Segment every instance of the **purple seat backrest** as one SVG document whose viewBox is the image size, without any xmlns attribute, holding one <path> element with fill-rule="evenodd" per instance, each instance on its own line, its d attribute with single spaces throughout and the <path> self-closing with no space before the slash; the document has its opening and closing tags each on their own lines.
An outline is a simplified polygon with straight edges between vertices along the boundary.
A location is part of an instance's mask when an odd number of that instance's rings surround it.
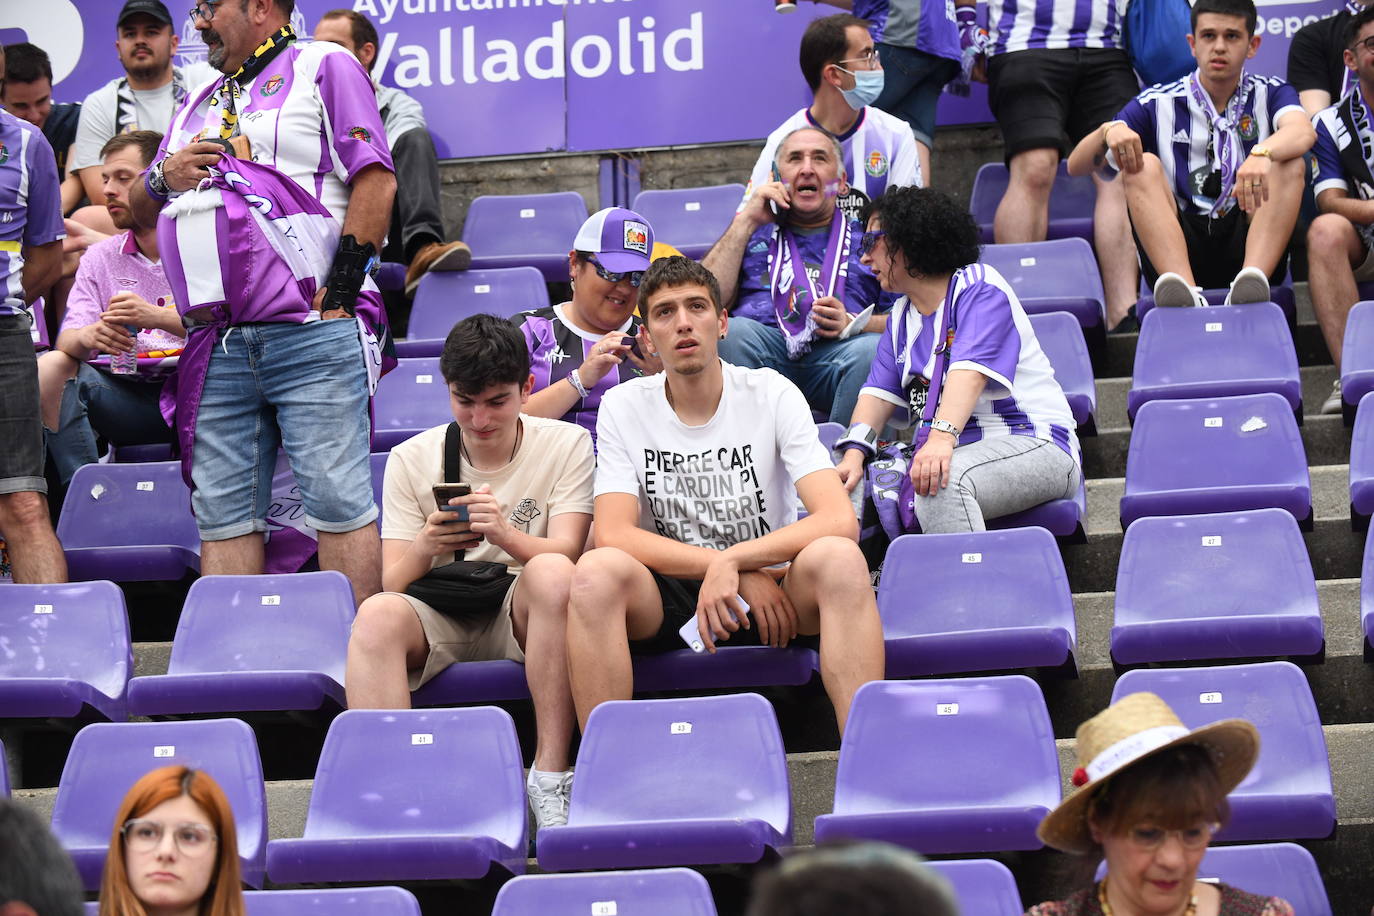
<svg viewBox="0 0 1374 916">
<path fill-rule="evenodd" d="M 926 865 L 949 880 L 955 890 L 962 912 L 974 916 L 1020 916 L 1023 910 L 1017 885 L 1011 871 L 1002 863 L 989 859 L 928 861 Z"/>
<path fill-rule="evenodd" d="M 251 727 L 236 718 L 211 720 L 138 723 L 101 723 L 88 725 L 77 734 L 65 763 L 52 815 L 52 830 L 67 848 L 108 847 L 115 814 L 129 788 L 147 772 L 164 766 L 180 764 L 207 771 L 223 789 L 235 816 L 240 856 L 246 862 L 256 862 L 260 877 L 267 838 L 265 790 L 257 743 Z"/>
<path fill-rule="evenodd" d="M 1104 300 L 1104 293 L 1093 250 L 1088 242 L 1080 238 L 1067 238 L 1019 244 L 992 244 L 983 246 L 980 261 L 993 266 L 1002 274 L 1021 300 L 1067 298 Z"/>
<path fill-rule="evenodd" d="M 1042 527 L 964 533 L 902 535 L 889 544 L 878 594 L 878 605 L 885 638 L 1056 622 L 1075 632 L 1072 598 L 1063 561 L 1055 537 Z"/>
<path fill-rule="evenodd" d="M 1355 304 L 1348 315 L 1344 332 L 1341 371 L 1343 398 L 1347 403 L 1357 404 L 1364 394 L 1374 389 L 1374 301 L 1363 301 Z"/>
<path fill-rule="evenodd" d="M 500 196 L 484 195 L 474 198 L 468 208 L 461 237 L 471 248 L 475 257 L 565 254 L 570 250 L 577 231 L 588 216 L 586 204 L 578 193 L 569 191 L 540 194 Z"/>
<path fill-rule="evenodd" d="M 384 479 L 386 462 L 389 456 L 389 452 L 378 452 L 370 454 L 370 470 L 372 478 L 372 487 L 374 499 L 380 514 L 383 507 Z M 379 528 L 382 522 L 379 514 L 378 522 Z"/>
<path fill-rule="evenodd" d="M 570 827 L 665 819 L 748 818 L 768 823 L 785 836 L 791 836 L 791 809 L 786 757 L 772 705 L 755 693 L 723 696 L 605 702 L 592 711 L 577 757 L 577 783 L 569 817 Z M 719 791 L 728 784 L 732 792 Z"/>
<path fill-rule="evenodd" d="M 527 841 L 527 819 L 522 760 L 513 722 L 507 713 L 493 706 L 458 709 L 402 710 L 350 710 L 339 715 L 329 728 L 314 781 L 304 835 L 308 839 L 421 834 L 490 836 L 509 848 L 524 849 Z"/>
<path fill-rule="evenodd" d="M 169 461 L 140 464 L 89 464 L 77 469 L 64 502 L 56 533 L 64 548 L 172 544 L 199 552 L 200 538 L 190 506 L 190 493 L 182 478 L 180 462 Z"/>
<path fill-rule="evenodd" d="M 907 681 L 873 681 L 860 688 L 855 697 L 840 752 L 836 778 L 835 813 L 840 814 L 884 813 L 906 809 L 949 809 L 967 806 L 1056 806 L 1062 795 L 1056 747 L 1047 708 L 1038 684 L 1024 675 Z M 895 779 L 893 773 L 921 774 L 919 778 Z"/>
<path fill-rule="evenodd" d="M 71 678 L 86 683 L 115 701 L 125 696 L 133 662 L 128 618 L 123 592 L 108 580 L 53 585 L 7 584 L 0 592 L 0 665 L 0 679 L 24 677 Z"/>
<path fill-rule="evenodd" d="M 422 430 L 452 421 L 448 390 L 440 371 L 438 357 L 401 359 L 393 370 L 381 379 L 373 402 L 375 430 Z"/>
<path fill-rule="evenodd" d="M 1281 509 L 1266 509 L 1195 515 L 1143 517 L 1131 523 L 1124 536 L 1116 583 L 1115 618 L 1120 623 L 1204 616 L 1316 614 L 1318 610 L 1318 598 L 1312 565 L 1295 517 Z"/>
<path fill-rule="evenodd" d="M 1317 865 L 1310 851 L 1295 843 L 1273 843 L 1242 846 L 1216 846 L 1209 848 L 1198 869 L 1198 878 L 1204 880 L 1216 880 L 1255 894 L 1281 897 L 1293 905 L 1294 912 L 1306 916 L 1332 916 L 1332 909 Z"/>
<path fill-rule="evenodd" d="M 708 249 L 719 239 L 731 222 L 745 192 L 744 185 L 733 183 L 706 187 L 643 190 L 636 195 L 630 209 L 644 216 L 654 229 L 656 239 L 680 249 L 698 249 L 704 246 Z"/>
<path fill-rule="evenodd" d="M 8 768 L 8 759 L 3 742 L 4 741 L 0 741 L 0 796 L 9 797 L 10 793 L 10 784 Z"/>
<path fill-rule="evenodd" d="M 474 314 L 487 313 L 509 318 L 521 312 L 545 307 L 550 303 L 544 276 L 535 267 L 521 267 L 432 272 L 423 277 L 415 294 L 408 335 L 412 339 L 445 339 L 455 323 Z"/>
<path fill-rule="evenodd" d="M 833 451 L 836 442 L 845 435 L 846 431 L 845 427 L 838 423 L 828 421 L 817 424 L 818 435 L 823 446 L 829 451 Z"/>
<path fill-rule="evenodd" d="M 1037 339 L 1050 362 L 1056 379 L 1066 394 L 1080 393 L 1087 396 L 1096 404 L 1095 382 L 1089 353 L 1081 325 L 1070 312 L 1046 312 L 1028 316 Z"/>
<path fill-rule="evenodd" d="M 1096 201 L 1096 190 L 1090 177 L 1082 176 L 1069 176 L 1065 164 L 1061 161 L 1052 186 L 1049 208 L 1049 222 L 1070 218 L 1092 219 Z M 987 163 L 980 167 L 975 177 L 970 199 L 970 211 L 978 224 L 991 224 L 1009 181 L 1007 167 L 1001 163 Z"/>
<path fill-rule="evenodd" d="M 294 916 L 305 913 L 315 913 L 325 916 L 358 914 L 358 916 L 420 916 L 421 912 L 418 901 L 412 893 L 400 887 L 356 887 L 324 889 L 248 891 L 243 895 L 247 916 Z"/>
<path fill-rule="evenodd" d="M 685 867 L 648 870 L 518 876 L 501 887 L 490 916 L 541 916 L 554 913 L 583 914 L 591 913 L 652 914 L 656 916 L 716 916 L 716 910 L 709 886 L 701 874 Z"/>
<path fill-rule="evenodd" d="M 1134 363 L 1133 378 L 1137 386 L 1261 377 L 1298 377 L 1298 364 L 1291 333 L 1280 307 L 1271 302 L 1234 306 L 1219 306 L 1208 308 L 1161 308 L 1153 310 L 1143 319 Z"/>
<path fill-rule="evenodd" d="M 1260 753 L 1253 769 L 1237 788 L 1236 793 L 1332 793 L 1329 761 L 1320 721 L 1310 687 L 1302 671 L 1290 662 L 1281 661 L 1227 666 L 1131 670 L 1118 679 L 1113 691 L 1112 702 L 1134 692 L 1153 692 L 1165 700 L 1188 728 L 1195 728 L 1221 719 L 1242 718 L 1251 721 L 1260 732 Z"/>
<path fill-rule="evenodd" d="M 343 684 L 349 632 L 355 612 L 353 594 L 347 577 L 335 570 L 278 575 L 244 575 L 204 576 L 191 585 L 177 626 L 168 669 L 168 674 L 213 673 L 232 671 L 309 671 L 323 673 Z"/>
<path fill-rule="evenodd" d="M 1207 399 L 1155 400 L 1141 406 L 1130 438 L 1126 475 L 1126 493 L 1183 488 L 1213 488 L 1296 481 L 1309 483 L 1305 452 L 1292 409 L 1284 398 L 1274 392 Z"/>
</svg>

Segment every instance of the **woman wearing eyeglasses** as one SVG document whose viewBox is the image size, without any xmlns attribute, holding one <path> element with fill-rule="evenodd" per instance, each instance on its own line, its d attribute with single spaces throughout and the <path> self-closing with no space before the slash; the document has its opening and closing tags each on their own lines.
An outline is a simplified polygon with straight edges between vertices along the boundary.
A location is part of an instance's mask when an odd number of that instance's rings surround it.
<svg viewBox="0 0 1374 916">
<path fill-rule="evenodd" d="M 234 818 L 224 792 L 206 772 L 181 766 L 167 766 L 148 773 L 132 785 L 118 811 L 101 884 L 99 916 L 245 916 Z"/>
<path fill-rule="evenodd" d="M 1240 784 L 1255 763 L 1260 741 L 1254 725 L 1241 719 L 1223 720 L 1189 731 L 1160 697 L 1147 692 L 1127 695 L 1079 727 L 1076 738 L 1078 765 L 1071 780 L 1077 789 L 1042 821 L 1037 834 L 1046 845 L 1080 857 L 1086 877 L 1105 859 L 1106 872 L 1101 881 L 1085 877 L 1086 886 L 1068 898 L 1031 907 L 1029 916 L 1293 916 L 1292 906 L 1280 898 L 1255 895 L 1224 884 L 1197 880 L 1199 868 L 1213 835 L 1228 818 L 1227 794 Z"/>
<path fill-rule="evenodd" d="M 662 370 L 661 362 L 638 346 L 640 323 L 636 314 L 639 282 L 651 262 L 655 243 L 653 229 L 643 216 L 625 208 L 605 208 L 587 218 L 575 237 L 568 264 L 572 290 L 571 301 L 522 314 L 513 319 L 522 329 L 529 350 L 534 387 L 523 413 L 575 423 L 590 431 L 595 443 L 597 411 L 603 394 L 621 381 Z"/>
<path fill-rule="evenodd" d="M 1027 509 L 1045 502 L 1076 495 L 1081 474 L 1079 448 L 1070 408 L 1014 290 L 994 268 L 980 264 L 978 231 L 969 213 L 943 193 L 929 188 L 904 187 L 890 190 L 869 206 L 862 261 L 877 277 L 884 291 L 899 293 L 845 437 L 835 445 L 844 451 L 838 471 L 850 491 L 862 481 L 865 461 L 877 457 L 875 504 L 890 536 L 919 529 L 927 533 L 983 531 L 987 520 Z M 879 457 L 876 435 L 901 407 L 918 427 L 912 447 L 896 445 Z"/>
</svg>

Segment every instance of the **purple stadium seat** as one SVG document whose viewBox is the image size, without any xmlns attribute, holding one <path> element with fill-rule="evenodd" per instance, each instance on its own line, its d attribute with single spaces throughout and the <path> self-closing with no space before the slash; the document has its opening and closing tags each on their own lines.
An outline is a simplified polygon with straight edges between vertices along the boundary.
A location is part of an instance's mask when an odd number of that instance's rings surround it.
<svg viewBox="0 0 1374 916">
<path fill-rule="evenodd" d="M 1296 296 L 1291 286 L 1271 287 L 1270 301 L 1280 307 L 1290 328 L 1294 326 L 1296 321 Z M 1155 309 L 1153 295 L 1142 283 L 1143 294 L 1136 304 L 1137 317 L 1143 323 L 1145 316 Z M 1229 288 L 1203 290 L 1203 295 L 1211 306 L 1222 306 L 1229 292 Z"/>
<path fill-rule="evenodd" d="M 1292 515 L 1280 509 L 1261 509 L 1230 513 L 1140 518 L 1129 526 L 1122 545 L 1115 594 L 1115 620 L 1111 636 L 1111 655 L 1118 664 L 1317 654 L 1325 643 L 1314 575 L 1303 537 Z"/>
<path fill-rule="evenodd" d="M 1076 318 L 1068 312 L 1056 311 L 1028 316 L 1036 337 L 1050 362 L 1056 378 L 1067 399 L 1080 435 L 1095 433 L 1096 390 L 1094 376 L 1086 341 Z"/>
<path fill-rule="evenodd" d="M 841 423 L 826 421 L 817 424 L 818 435 L 822 444 L 833 453 L 837 441 L 845 435 L 846 429 Z"/>
<path fill-rule="evenodd" d="M 191 585 L 178 622 L 166 675 L 135 677 L 129 686 L 129 706 L 134 715 L 150 717 L 276 711 L 340 710 L 345 704 L 343 685 L 349 631 L 356 610 L 349 580 L 336 570 L 278 575 L 231 575 L 202 577 Z"/>
<path fill-rule="evenodd" d="M 1035 830 L 1041 819 L 1061 801 L 1061 782 L 1052 727 L 1040 688 L 1028 676 L 1008 676 L 903 682 L 883 681 L 866 683 L 856 694 L 840 750 L 833 814 L 819 815 L 815 822 L 815 841 L 850 838 L 888 841 L 927 854 L 1041 849 Z"/>
<path fill-rule="evenodd" d="M 490 916 L 543 916 L 599 914 L 652 914 L 656 916 L 717 916 L 714 901 L 706 880 L 697 872 L 683 867 L 640 871 L 620 871 L 557 875 L 549 874 L 517 877 L 504 885 L 497 896 Z"/>
<path fill-rule="evenodd" d="M 989 530 L 1003 530 L 1026 527 L 1042 527 L 1057 537 L 1080 541 L 1083 537 L 1082 520 L 1087 514 L 1085 484 L 1080 480 L 1080 487 L 1074 499 L 1060 499 L 1047 502 L 1023 511 L 992 519 L 984 519 Z M 874 463 L 870 463 L 865 470 L 866 478 L 865 484 L 870 494 L 877 489 L 873 483 L 875 475 L 893 472 L 879 467 Z"/>
<path fill-rule="evenodd" d="M 1312 692 L 1301 670 L 1287 661 L 1251 664 L 1211 667 L 1131 670 L 1117 680 L 1111 701 L 1144 690 L 1162 696 L 1189 729 L 1230 717 L 1250 720 L 1260 732 L 1260 754 L 1253 770 L 1229 796 L 1231 822 L 1217 836 L 1226 842 L 1328 837 L 1337 824 L 1327 749 Z"/>
<path fill-rule="evenodd" d="M 428 273 L 422 278 L 415 295 L 408 331 L 409 339 L 395 342 L 398 357 L 436 357 L 441 354 L 444 341 L 455 323 L 473 314 L 488 313 L 509 318 L 521 312 L 545 307 L 550 303 L 544 276 L 534 267 L 509 268 Z"/>
<path fill-rule="evenodd" d="M 326 738 L 314 782 L 303 838 L 275 839 L 268 845 L 268 872 L 274 884 L 482 879 L 496 865 L 512 873 L 524 873 L 527 838 L 527 812 L 520 750 L 511 716 L 495 707 L 436 710 L 351 710 L 334 719 Z"/>
<path fill-rule="evenodd" d="M 0 741 L 0 796 L 9 797 L 11 793 L 11 789 L 8 770 L 8 760 L 3 741 Z"/>
<path fill-rule="evenodd" d="M 134 666 L 124 594 L 110 581 L 98 581 L 51 585 L 9 584 L 0 593 L 0 719 L 22 718 L 124 721 L 127 717 L 126 690 Z"/>
<path fill-rule="evenodd" d="M 179 462 L 139 464 L 90 464 L 77 469 L 65 499 L 56 534 L 64 548 L 71 580 L 106 579 L 116 581 L 179 580 L 189 571 L 198 573 L 200 540 L 190 505 L 190 493 L 183 480 Z"/>
<path fill-rule="evenodd" d="M 1011 871 L 1003 864 L 994 860 L 980 859 L 976 860 L 951 860 L 929 861 L 926 865 L 949 880 L 954 887 L 962 912 L 974 916 L 1020 916 L 1023 910 L 1017 885 Z"/>
<path fill-rule="evenodd" d="M 1294 843 L 1275 843 L 1244 846 L 1209 847 L 1198 869 L 1198 878 L 1205 881 L 1216 880 L 1252 893 L 1268 896 L 1278 896 L 1292 904 L 1294 912 L 1306 916 L 1332 916 L 1332 909 L 1315 860 L 1308 850 Z"/>
<path fill-rule="evenodd" d="M 887 656 L 886 675 L 891 678 L 1038 667 L 1052 668 L 1073 663 L 1076 634 L 1073 603 L 1063 561 L 1056 541 L 1045 529 L 1035 527 L 986 532 L 907 535 L 895 539 L 887 550 L 878 596 Z"/>
<path fill-rule="evenodd" d="M 654 229 L 656 239 L 671 245 L 690 258 L 699 259 L 704 256 L 730 225 L 745 191 L 745 187 L 736 183 L 705 187 L 639 191 L 629 209 L 644 216 Z"/>
<path fill-rule="evenodd" d="M 1312 515 L 1311 485 L 1304 448 L 1290 404 L 1279 394 L 1263 393 L 1210 399 L 1158 400 L 1147 403 L 1138 410 L 1129 444 L 1124 495 L 1119 506 L 1123 528 L 1139 517 L 1154 515 L 1181 515 L 1276 507 L 1286 509 L 1305 525 Z"/>
<path fill-rule="evenodd" d="M 1352 521 L 1356 529 L 1366 527 L 1370 516 L 1374 511 L 1374 399 L 1365 394 L 1360 400 L 1352 433 L 1349 472 Z"/>
<path fill-rule="evenodd" d="M 1133 421 L 1140 406 L 1155 399 L 1203 398 L 1271 392 L 1284 396 L 1297 416 L 1301 416 L 1302 392 L 1292 335 L 1278 306 L 1268 303 L 1208 308 L 1170 308 L 1153 310 L 1142 324 L 1134 360 L 1133 379 L 1127 402 L 1128 415 Z"/>
<path fill-rule="evenodd" d="M 408 269 L 408 265 L 398 262 L 384 262 L 380 263 L 374 280 L 379 290 L 386 292 L 403 292 L 405 287 L 405 279 Z"/>
<path fill-rule="evenodd" d="M 513 661 L 503 659 L 464 662 L 451 665 L 411 694 L 413 707 L 439 707 L 466 704 L 489 703 L 529 699 L 529 694 L 524 665 Z"/>
<path fill-rule="evenodd" d="M 1096 190 L 1090 177 L 1068 175 L 1065 163 L 1061 161 L 1051 190 L 1047 239 L 1076 237 L 1092 241 Z M 969 208 L 979 226 L 983 243 L 994 242 L 993 223 L 996 210 L 1007 188 L 1009 179 L 1007 167 L 1001 163 L 987 163 L 980 167 L 974 179 Z"/>
<path fill-rule="evenodd" d="M 529 266 L 538 268 L 549 282 L 565 282 L 568 278 L 568 254 L 578 230 L 589 214 L 585 203 L 579 193 L 569 192 L 499 196 L 485 195 L 474 198 L 467 212 L 461 237 L 473 250 L 472 267 L 477 269 Z"/>
<path fill-rule="evenodd" d="M 452 422 L 448 388 L 441 374 L 437 357 L 399 360 L 397 366 L 380 380 L 373 402 L 373 417 L 372 448 L 373 452 L 383 452 L 429 428 Z"/>
<path fill-rule="evenodd" d="M 1348 316 L 1343 338 L 1341 376 L 1342 399 L 1348 409 L 1353 409 L 1360 403 L 1364 395 L 1374 390 L 1374 300 L 1355 303 Z"/>
<path fill-rule="evenodd" d="M 979 261 L 995 267 L 1013 288 L 1026 311 L 1032 314 L 1055 311 L 1066 311 L 1073 314 L 1083 328 L 1097 327 L 1103 323 L 1105 295 L 1092 246 L 1081 238 L 1067 238 L 1058 240 L 1018 244 L 985 245 Z"/>
<path fill-rule="evenodd" d="M 420 916 L 421 910 L 418 901 L 412 893 L 400 887 L 355 887 L 347 888 L 294 890 L 249 891 L 244 894 L 245 909 L 248 916 L 298 916 L 302 914 L 357 916 Z"/>
<path fill-rule="evenodd" d="M 1365 639 L 1367 650 L 1374 650 L 1374 538 L 1366 538 L 1361 571 L 1361 612 L 1362 630 Z"/>
<path fill-rule="evenodd" d="M 377 522 L 379 529 L 382 523 L 381 513 L 383 508 L 383 496 L 385 468 L 389 452 L 375 452 L 370 455 L 370 470 L 372 478 L 372 489 L 375 503 L 378 509 L 379 515 Z"/>
<path fill-rule="evenodd" d="M 128 789 L 147 772 L 164 766 L 182 764 L 207 771 L 224 790 L 235 816 L 243 880 L 252 887 L 262 887 L 267 836 L 267 816 L 263 777 L 256 739 L 249 725 L 231 718 L 201 721 L 100 724 L 89 725 L 77 734 L 65 763 L 52 814 L 52 830 L 73 858 L 87 890 L 97 890 L 112 831 L 114 816 Z"/>
<path fill-rule="evenodd" d="M 772 705 L 755 693 L 724 696 L 605 702 L 592 711 L 577 757 L 577 774 L 567 826 L 544 828 L 537 837 L 539 865 L 545 870 L 561 870 L 759 862 L 771 851 L 792 844 L 792 824 L 787 761 Z"/>
</svg>

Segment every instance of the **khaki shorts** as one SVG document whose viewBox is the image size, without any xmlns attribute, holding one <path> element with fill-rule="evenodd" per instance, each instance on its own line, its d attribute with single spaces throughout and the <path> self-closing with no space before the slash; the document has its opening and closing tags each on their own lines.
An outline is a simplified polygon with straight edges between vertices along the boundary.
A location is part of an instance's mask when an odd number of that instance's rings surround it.
<svg viewBox="0 0 1374 916">
<path fill-rule="evenodd" d="M 408 671 L 409 690 L 416 690 L 454 663 L 507 659 L 524 664 L 524 654 L 514 635 L 511 617 L 513 598 L 519 579 L 518 574 L 507 592 L 498 613 L 488 621 L 476 627 L 465 625 L 441 613 L 423 601 L 404 593 L 386 593 L 402 598 L 411 605 L 422 625 L 430 649 L 423 668 Z"/>
<path fill-rule="evenodd" d="M 1353 271 L 1354 279 L 1358 282 L 1364 282 L 1374 279 L 1374 248 L 1365 248 L 1366 255 L 1362 263 L 1355 267 Z"/>
</svg>

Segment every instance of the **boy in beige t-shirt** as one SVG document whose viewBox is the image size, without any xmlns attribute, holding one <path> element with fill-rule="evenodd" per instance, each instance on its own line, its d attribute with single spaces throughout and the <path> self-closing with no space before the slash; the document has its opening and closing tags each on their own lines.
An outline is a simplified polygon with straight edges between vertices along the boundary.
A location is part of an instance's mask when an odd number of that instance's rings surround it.
<svg viewBox="0 0 1374 916">
<path fill-rule="evenodd" d="M 440 365 L 461 437 L 461 482 L 472 485 L 472 494 L 449 501 L 468 510 L 466 523 L 436 506 L 432 485 L 444 481 L 443 458 L 447 426 L 434 427 L 391 450 L 384 481 L 382 537 L 384 590 L 360 606 L 349 644 L 346 689 L 349 708 L 409 708 L 410 693 L 453 663 L 504 658 L 524 662 L 536 718 L 537 746 L 527 788 L 538 825 L 565 824 L 572 777 L 568 754 L 574 718 L 567 668 L 565 636 L 569 582 L 591 524 L 594 459 L 589 433 L 574 424 L 520 415 L 533 383 L 524 338 L 513 324 L 489 315 L 476 315 L 457 324 L 446 341 Z M 404 591 L 433 568 L 453 561 L 456 549 L 468 560 L 504 563 L 516 577 L 498 611 L 474 621 L 451 618 Z"/>
</svg>

